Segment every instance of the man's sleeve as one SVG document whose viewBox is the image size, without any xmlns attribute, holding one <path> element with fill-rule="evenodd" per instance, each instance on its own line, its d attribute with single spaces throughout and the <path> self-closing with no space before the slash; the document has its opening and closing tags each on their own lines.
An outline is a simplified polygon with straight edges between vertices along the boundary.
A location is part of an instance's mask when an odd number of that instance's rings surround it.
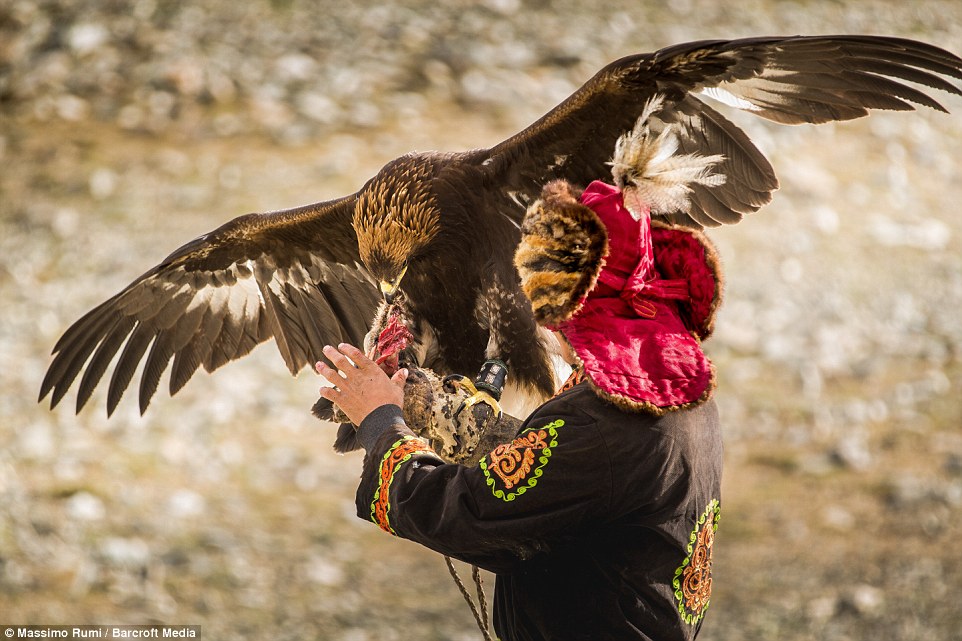
<svg viewBox="0 0 962 641">
<path fill-rule="evenodd" d="M 362 476 L 356 499 L 359 517 L 371 521 L 390 534 L 414 540 L 434 550 L 496 572 L 508 572 L 520 560 L 526 559 L 576 533 L 579 527 L 607 512 L 612 492 L 610 465 L 605 445 L 597 435 L 593 421 L 585 416 L 538 412 L 526 422 L 514 441 L 498 446 L 472 467 L 445 463 L 405 425 L 399 408 L 387 405 L 375 411 L 362 425 L 359 434 L 366 451 Z"/>
</svg>

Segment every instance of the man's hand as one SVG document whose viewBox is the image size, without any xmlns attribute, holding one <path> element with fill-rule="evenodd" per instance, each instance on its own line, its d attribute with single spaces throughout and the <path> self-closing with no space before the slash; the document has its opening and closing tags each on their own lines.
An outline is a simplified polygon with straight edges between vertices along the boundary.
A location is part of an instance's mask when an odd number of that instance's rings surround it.
<svg viewBox="0 0 962 641">
<path fill-rule="evenodd" d="M 320 396 L 330 401 L 339 407 L 355 425 L 359 425 L 370 412 L 384 404 L 392 404 L 403 407 L 405 381 L 408 373 L 406 369 L 400 369 L 390 378 L 370 359 L 359 349 L 351 345 L 343 343 L 336 348 L 329 345 L 324 347 L 323 351 L 337 369 L 332 368 L 322 362 L 316 362 L 315 367 L 316 371 L 336 387 L 321 387 Z"/>
</svg>

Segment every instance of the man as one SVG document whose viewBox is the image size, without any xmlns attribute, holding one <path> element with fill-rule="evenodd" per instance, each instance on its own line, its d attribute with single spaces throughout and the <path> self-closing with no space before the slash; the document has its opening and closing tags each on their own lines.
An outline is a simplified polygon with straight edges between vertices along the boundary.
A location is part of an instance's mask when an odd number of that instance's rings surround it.
<svg viewBox="0 0 962 641">
<path fill-rule="evenodd" d="M 404 422 L 401 410 L 406 369 L 389 378 L 357 348 L 347 345 L 324 348 L 335 369 L 319 362 L 316 370 L 337 387 L 321 389 L 321 396 L 335 403 L 359 428 L 357 436 L 366 451 L 357 498 L 358 514 L 389 532 L 495 573 L 494 626 L 501 640 L 693 639 L 698 633 L 712 592 L 711 566 L 719 509 L 722 449 L 717 410 L 710 399 L 715 375 L 698 342 L 710 332 L 720 290 L 715 255 L 701 236 L 685 230 L 651 227 L 649 213 L 617 188 L 596 181 L 580 195 L 565 183 L 551 183 L 525 217 L 516 263 L 539 323 L 556 331 L 575 371 L 561 392 L 527 417 L 514 441 L 500 445 L 473 467 L 444 463 Z"/>
</svg>

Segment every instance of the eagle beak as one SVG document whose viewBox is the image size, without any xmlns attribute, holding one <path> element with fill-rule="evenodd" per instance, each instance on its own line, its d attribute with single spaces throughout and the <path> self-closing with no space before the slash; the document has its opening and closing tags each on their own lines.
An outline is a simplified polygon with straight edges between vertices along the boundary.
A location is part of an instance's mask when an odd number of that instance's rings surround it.
<svg viewBox="0 0 962 641">
<path fill-rule="evenodd" d="M 383 280 L 379 282 L 379 287 L 384 299 L 388 304 L 392 304 L 399 290 L 401 281 L 407 270 L 406 264 L 395 279 L 389 282 Z"/>
<path fill-rule="evenodd" d="M 388 304 L 392 304 L 394 299 L 396 295 L 397 289 L 393 284 L 385 281 L 380 281 L 379 286 L 384 299 Z"/>
</svg>

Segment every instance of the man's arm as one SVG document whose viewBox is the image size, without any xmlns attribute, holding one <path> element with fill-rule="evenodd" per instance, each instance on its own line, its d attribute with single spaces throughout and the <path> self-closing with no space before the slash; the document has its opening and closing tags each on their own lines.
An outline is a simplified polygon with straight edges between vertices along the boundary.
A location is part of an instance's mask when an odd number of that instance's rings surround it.
<svg viewBox="0 0 962 641">
<path fill-rule="evenodd" d="M 473 467 L 445 463 L 406 426 L 400 410 L 402 376 L 394 383 L 357 349 L 342 345 L 335 351 L 324 350 L 338 370 L 319 365 L 317 370 L 337 386 L 337 390 L 323 389 L 322 393 L 359 424 L 358 438 L 367 452 L 356 502 L 359 515 L 392 534 L 413 540 L 437 551 L 497 572 L 508 572 L 521 560 L 538 553 L 593 519 L 602 518 L 611 496 L 607 453 L 597 437 L 593 421 L 577 413 L 557 413 L 544 409 L 531 416 L 515 440 L 498 446 Z"/>
</svg>

